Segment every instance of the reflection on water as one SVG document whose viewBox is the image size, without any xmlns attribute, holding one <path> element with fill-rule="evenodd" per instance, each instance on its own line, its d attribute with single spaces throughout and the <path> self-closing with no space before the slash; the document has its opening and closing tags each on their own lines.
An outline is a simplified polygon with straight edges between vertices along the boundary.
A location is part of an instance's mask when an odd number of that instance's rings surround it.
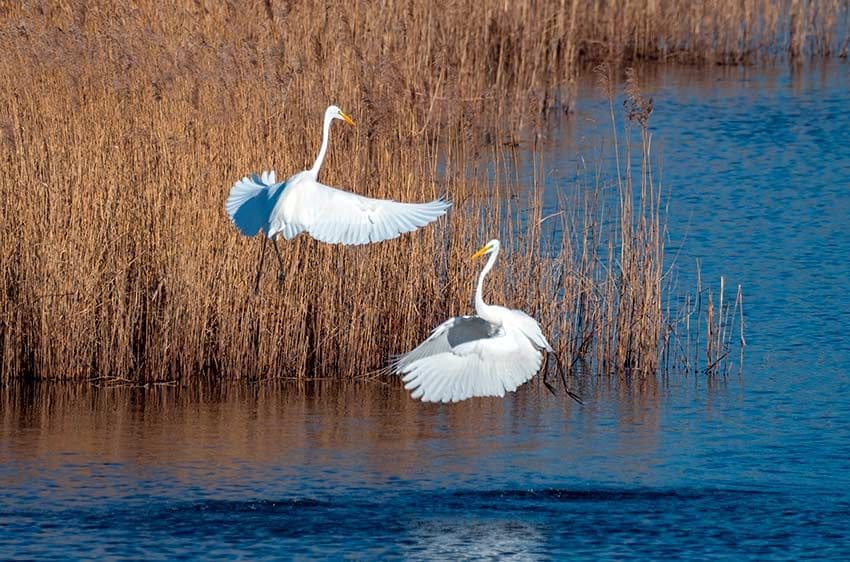
<svg viewBox="0 0 850 562">
<path fill-rule="evenodd" d="M 321 382 L 302 384 L 225 385 L 185 388 L 133 389 L 125 388 L 99 389 L 81 385 L 48 384 L 21 389 L 11 388 L 3 390 L 2 415 L 4 434 L 17 437 L 4 441 L 3 450 L 19 461 L 52 460 L 66 466 L 70 457 L 144 468 L 153 465 L 211 464 L 221 469 L 236 470 L 248 459 L 253 464 L 279 466 L 282 458 L 289 464 L 333 464 L 339 455 L 356 455 L 362 463 L 358 467 L 375 478 L 410 478 L 426 470 L 450 469 L 477 473 L 479 460 L 498 451 L 501 437 L 531 425 L 551 431 L 549 413 L 540 408 L 541 394 L 560 416 L 572 416 L 578 406 L 549 396 L 543 385 L 531 384 L 511 400 L 487 399 L 463 402 L 452 408 L 414 402 L 398 384 Z M 657 396 L 642 395 L 632 407 L 625 407 L 625 424 L 657 414 Z M 441 447 L 448 441 L 462 453 L 460 458 L 436 457 L 430 447 Z M 535 450 L 545 435 L 529 434 L 518 450 Z M 638 437 L 633 444 L 653 441 Z M 592 405 L 582 415 L 593 416 Z M 640 427 L 657 427 L 653 421 Z"/>
<path fill-rule="evenodd" d="M 850 521 L 850 387 L 847 325 L 850 230 L 846 229 L 850 200 L 850 74 L 842 64 L 800 70 L 670 70 L 645 78 L 658 112 L 653 118 L 656 154 L 663 156 L 663 182 L 671 187 L 670 230 L 685 288 L 691 286 L 694 258 L 701 257 L 704 278 L 744 284 L 749 343 L 745 376 L 707 389 L 704 378 L 672 376 L 651 387 L 614 386 L 602 379 L 580 380 L 585 406 L 550 396 L 536 379 L 505 399 L 481 399 L 448 406 L 412 402 L 398 383 L 209 385 L 199 388 L 105 389 L 59 384 L 0 388 L 0 558 L 332 557 L 429 559 L 676 558 L 795 559 L 850 558 L 847 528 Z M 573 185 L 580 157 L 592 162 L 606 134 L 605 105 L 588 86 L 572 120 L 556 132 L 543 157 L 551 190 Z"/>
<path fill-rule="evenodd" d="M 408 549 L 400 549 L 405 559 L 450 560 L 477 559 L 506 560 L 534 560 L 545 553 L 542 547 L 543 537 L 534 525 L 516 521 L 487 520 L 483 522 L 469 521 L 459 515 L 456 519 L 445 519 L 438 521 L 421 521 L 408 535 L 410 545 Z"/>
<path fill-rule="evenodd" d="M 591 557 L 656 556 L 660 548 L 676 555 L 694 551 L 732 553 L 749 544 L 747 551 L 757 558 L 782 548 L 788 555 L 840 552 L 835 542 L 822 539 L 840 532 L 849 503 L 845 473 L 805 480 L 806 465 L 780 467 L 786 437 L 750 427 L 753 411 L 737 397 L 722 394 L 709 401 L 681 386 L 667 389 L 678 398 L 610 393 L 604 385 L 589 393 L 585 408 L 533 384 L 504 400 L 486 398 L 449 407 L 414 403 L 397 384 L 315 384 L 207 386 L 202 388 L 108 389 L 56 384 L 3 389 L 0 485 L 0 552 L 18 557 L 97 556 L 137 558 L 158 554 L 170 556 L 317 556 L 396 557 L 415 559 L 499 558 L 534 560 L 569 553 Z"/>
</svg>

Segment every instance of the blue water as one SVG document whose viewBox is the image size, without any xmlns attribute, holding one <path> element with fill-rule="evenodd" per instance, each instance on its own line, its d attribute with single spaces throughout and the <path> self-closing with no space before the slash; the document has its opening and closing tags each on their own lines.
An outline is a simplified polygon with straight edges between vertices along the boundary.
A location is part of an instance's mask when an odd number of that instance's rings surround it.
<svg viewBox="0 0 850 562">
<path fill-rule="evenodd" d="M 850 73 L 844 64 L 786 69 L 667 69 L 644 77 L 657 109 L 651 122 L 662 181 L 671 191 L 669 248 L 676 253 L 681 287 L 692 285 L 699 258 L 704 281 L 744 285 L 747 344 L 744 373 L 709 385 L 704 376 L 672 376 L 640 390 L 598 380 L 583 380 L 584 407 L 550 395 L 536 383 L 503 400 L 477 400 L 450 406 L 423 405 L 410 400 L 399 386 L 379 383 L 106 390 L 55 385 L 0 391 L 0 558 L 261 558 L 550 559 L 801 559 L 850 559 L 850 342 L 850 299 L 845 285 L 850 259 Z M 608 132 L 606 105 L 587 82 L 571 119 L 560 124 L 542 154 L 550 189 L 573 185 L 577 162 L 605 155 Z"/>
</svg>

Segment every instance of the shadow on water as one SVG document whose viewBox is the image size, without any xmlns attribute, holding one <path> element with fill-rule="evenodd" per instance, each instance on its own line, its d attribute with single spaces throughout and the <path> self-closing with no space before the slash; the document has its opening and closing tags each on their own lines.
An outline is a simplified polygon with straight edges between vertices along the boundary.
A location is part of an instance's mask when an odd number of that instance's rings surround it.
<svg viewBox="0 0 850 562">
<path fill-rule="evenodd" d="M 770 493 L 762 490 L 724 489 L 710 489 L 706 490 L 686 489 L 677 490 L 641 488 L 633 489 L 598 488 L 596 489 L 559 489 L 525 490 L 469 491 L 460 491 L 453 494 L 458 497 L 489 498 L 503 500 L 524 500 L 566 502 L 619 502 L 640 501 L 679 500 L 683 501 L 713 499 L 737 499 L 745 496 Z"/>
<path fill-rule="evenodd" d="M 653 555 L 662 552 L 680 554 L 698 549 L 711 553 L 746 551 L 769 555 L 778 544 L 787 549 L 808 533 L 794 528 L 809 526 L 814 534 L 835 532 L 808 514 L 786 509 L 777 494 L 751 491 L 601 488 L 597 489 L 495 490 L 420 493 L 410 491 L 376 497 L 375 490 L 352 499 L 350 491 L 341 491 L 335 499 L 318 500 L 306 498 L 236 500 L 170 501 L 155 498 L 137 505 L 58 511 L 47 510 L 0 514 L 19 539 L 50 533 L 74 542 L 96 537 L 105 555 L 120 554 L 128 556 L 161 551 L 193 556 L 211 554 L 230 555 L 249 549 L 258 555 L 330 555 L 337 553 L 428 559 L 498 557 L 533 559 L 569 552 L 579 556 Z M 759 519 L 774 519 L 766 536 Z M 31 543 L 20 552 L 41 554 Z M 63 552 L 73 555 L 77 546 Z"/>
</svg>

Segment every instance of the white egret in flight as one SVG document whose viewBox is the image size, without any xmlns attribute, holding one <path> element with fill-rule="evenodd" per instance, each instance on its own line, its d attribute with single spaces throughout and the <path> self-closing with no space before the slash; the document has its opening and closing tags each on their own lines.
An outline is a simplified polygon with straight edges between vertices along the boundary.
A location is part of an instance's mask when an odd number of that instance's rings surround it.
<svg viewBox="0 0 850 562">
<path fill-rule="evenodd" d="M 394 373 L 403 375 L 404 388 L 412 391 L 412 397 L 428 402 L 454 402 L 473 397 L 494 396 L 502 397 L 530 379 L 540 370 L 545 354 L 554 353 L 536 320 L 522 311 L 485 303 L 482 296 L 483 281 L 494 265 L 500 249 L 500 241 L 493 239 L 477 251 L 471 259 L 490 254 L 489 259 L 479 276 L 475 296 L 475 308 L 477 315 L 454 317 L 439 325 L 424 342 L 408 353 L 397 358 L 393 365 Z M 580 397 L 567 389 L 569 396 L 581 403 Z M 544 383 L 554 394 L 554 387 L 547 382 L 544 374 Z M 558 365 L 565 387 L 566 381 L 562 368 Z"/>
<path fill-rule="evenodd" d="M 321 242 L 354 245 L 385 241 L 427 225 L 446 213 L 451 204 L 440 198 L 427 203 L 403 203 L 390 200 L 369 198 L 324 185 L 318 181 L 318 174 L 328 149 L 330 126 L 336 118 L 354 126 L 354 121 L 333 104 L 325 111 L 321 149 L 312 167 L 278 183 L 274 171 L 244 177 L 233 185 L 225 205 L 226 210 L 237 229 L 245 236 L 254 236 L 262 230 L 266 238 L 273 240 L 281 233 L 287 241 L 304 231 Z M 265 250 L 265 240 L 257 278 L 258 284 Z M 278 251 L 278 259 L 282 269 L 282 261 Z"/>
</svg>

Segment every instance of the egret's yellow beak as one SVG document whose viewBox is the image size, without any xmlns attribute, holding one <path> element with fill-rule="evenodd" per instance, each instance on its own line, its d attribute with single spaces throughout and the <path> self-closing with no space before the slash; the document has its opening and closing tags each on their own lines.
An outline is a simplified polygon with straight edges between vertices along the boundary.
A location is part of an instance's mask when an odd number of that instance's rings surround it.
<svg viewBox="0 0 850 562">
<path fill-rule="evenodd" d="M 472 255 L 469 259 L 474 259 L 479 257 L 483 255 L 490 249 L 489 244 L 489 243 L 485 245 L 479 249 L 476 253 Z"/>
<path fill-rule="evenodd" d="M 340 114 L 343 120 L 348 124 L 353 126 L 356 124 L 355 123 L 350 116 L 345 113 L 341 111 L 340 110 Z"/>
</svg>

